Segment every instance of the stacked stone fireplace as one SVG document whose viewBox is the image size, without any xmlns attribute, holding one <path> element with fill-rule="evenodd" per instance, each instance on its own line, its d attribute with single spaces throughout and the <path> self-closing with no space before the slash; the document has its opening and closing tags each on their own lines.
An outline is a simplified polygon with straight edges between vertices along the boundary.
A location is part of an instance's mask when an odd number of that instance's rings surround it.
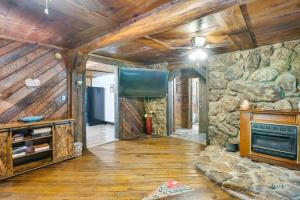
<svg viewBox="0 0 300 200">
<path fill-rule="evenodd" d="M 260 47 L 255 49 L 243 51 L 238 51 L 210 57 L 208 63 L 209 75 L 208 79 L 209 85 L 209 136 L 211 144 L 216 144 L 223 145 L 228 141 L 239 141 L 240 124 L 239 121 L 240 115 L 239 111 L 241 103 L 245 100 L 250 101 L 250 106 L 270 110 L 293 109 L 298 109 L 297 105 L 300 100 L 299 84 L 300 76 L 300 40 L 296 40 Z"/>
</svg>

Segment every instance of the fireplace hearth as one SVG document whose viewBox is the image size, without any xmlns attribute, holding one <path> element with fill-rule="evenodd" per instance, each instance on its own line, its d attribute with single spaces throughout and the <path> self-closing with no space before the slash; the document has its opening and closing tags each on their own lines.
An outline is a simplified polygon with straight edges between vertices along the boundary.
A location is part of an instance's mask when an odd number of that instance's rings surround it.
<svg viewBox="0 0 300 200">
<path fill-rule="evenodd" d="M 251 150 L 254 152 L 280 157 L 292 160 L 297 160 L 297 139 L 298 127 L 296 126 L 285 125 L 273 124 L 253 122 L 251 124 Z"/>
</svg>

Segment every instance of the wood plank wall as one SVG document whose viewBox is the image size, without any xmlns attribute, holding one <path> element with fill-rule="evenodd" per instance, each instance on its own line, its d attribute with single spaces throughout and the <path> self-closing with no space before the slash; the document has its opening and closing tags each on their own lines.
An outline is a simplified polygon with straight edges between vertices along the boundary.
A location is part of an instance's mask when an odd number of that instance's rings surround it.
<svg viewBox="0 0 300 200">
<path fill-rule="evenodd" d="M 143 135 L 144 131 L 144 114 L 145 110 L 144 106 L 144 102 L 143 98 L 120 98 L 120 114 L 119 119 L 120 129 L 119 131 L 120 139 L 129 139 L 134 138 L 140 135 Z"/>
<path fill-rule="evenodd" d="M 4 123 L 17 121 L 20 117 L 34 115 L 44 115 L 47 119 L 60 118 L 66 117 L 68 112 L 67 97 L 68 97 L 67 90 L 67 70 L 63 61 L 55 59 L 54 54 L 59 50 L 40 46 L 36 44 L 31 44 L 4 39 L 0 39 L 0 123 Z M 41 82 L 41 87 L 35 90 L 28 89 L 25 84 L 25 80 L 29 78 L 38 78 Z M 67 98 L 63 101 L 62 96 Z"/>
<path fill-rule="evenodd" d="M 182 128 L 188 128 L 189 126 L 189 120 L 188 122 L 189 116 L 189 95 L 188 86 L 189 78 L 179 77 L 177 78 L 176 79 L 176 85 L 174 93 L 174 113 L 175 125 L 175 129 Z"/>
</svg>

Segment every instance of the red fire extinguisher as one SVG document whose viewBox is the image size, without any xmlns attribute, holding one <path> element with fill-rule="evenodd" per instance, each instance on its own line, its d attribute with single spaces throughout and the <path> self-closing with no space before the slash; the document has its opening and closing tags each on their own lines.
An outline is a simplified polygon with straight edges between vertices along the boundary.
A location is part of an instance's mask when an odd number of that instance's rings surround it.
<svg viewBox="0 0 300 200">
<path fill-rule="evenodd" d="M 148 135 L 152 135 L 152 121 L 150 116 L 147 116 L 145 119 L 145 124 L 146 134 Z"/>
</svg>

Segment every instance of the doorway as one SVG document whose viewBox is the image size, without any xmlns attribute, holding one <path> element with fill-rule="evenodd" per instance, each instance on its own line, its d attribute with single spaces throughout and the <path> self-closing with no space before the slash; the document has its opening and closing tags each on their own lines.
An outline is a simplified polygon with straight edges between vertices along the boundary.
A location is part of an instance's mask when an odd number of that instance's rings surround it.
<svg viewBox="0 0 300 200">
<path fill-rule="evenodd" d="M 198 78 L 176 77 L 173 81 L 174 88 L 173 92 L 174 96 L 173 111 L 174 109 L 174 126 L 173 130 L 174 132 L 173 136 L 185 139 L 194 140 L 199 141 L 199 128 L 198 130 L 199 124 L 199 112 L 198 107 L 199 101 L 198 82 L 199 84 Z"/>
<path fill-rule="evenodd" d="M 205 77 L 203 72 L 198 69 L 194 68 L 186 68 L 184 69 L 179 69 L 171 72 L 169 80 L 168 109 L 168 135 L 175 137 L 200 143 L 204 144 L 208 144 L 208 140 L 207 133 L 208 125 L 207 98 L 206 100 L 207 94 L 206 82 Z"/>
<path fill-rule="evenodd" d="M 86 144 L 87 148 L 90 148 L 104 144 L 116 141 L 117 140 L 116 136 L 115 107 L 116 97 L 115 93 L 116 89 L 117 71 L 117 67 L 115 66 L 92 61 L 88 61 L 86 67 L 86 111 L 85 115 L 86 119 Z"/>
</svg>

